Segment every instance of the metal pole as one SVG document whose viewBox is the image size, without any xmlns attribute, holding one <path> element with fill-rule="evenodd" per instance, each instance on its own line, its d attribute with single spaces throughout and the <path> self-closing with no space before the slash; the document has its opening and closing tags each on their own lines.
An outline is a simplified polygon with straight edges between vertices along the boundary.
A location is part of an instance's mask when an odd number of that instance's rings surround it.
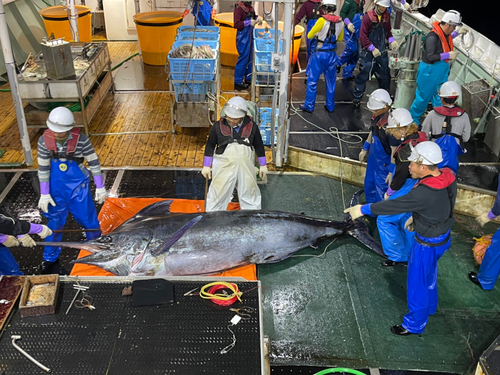
<svg viewBox="0 0 500 375">
<path fill-rule="evenodd" d="M 74 0 L 68 0 L 68 7 L 70 12 L 69 19 L 70 24 L 72 33 L 73 33 L 73 40 L 74 42 L 78 42 L 80 41 L 79 36 L 78 25 L 77 21 L 78 17 L 78 13 L 77 13 Z"/>
<path fill-rule="evenodd" d="M 16 72 L 16 68 L 8 31 L 3 3 L 4 2 L 0 1 L 0 39 L 10 86 L 18 124 L 21 142 L 25 159 L 25 163 L 31 167 L 34 163 L 24 111 L 21 98 L 18 89 L 18 84 Z"/>
<path fill-rule="evenodd" d="M 282 69 L 281 71 L 279 91 L 279 99 L 278 132 L 276 152 L 276 167 L 282 167 L 283 165 L 284 156 L 286 155 L 287 143 L 288 138 L 286 134 L 286 126 L 288 113 L 286 109 L 290 67 L 290 56 L 291 44 L 293 41 L 293 34 L 294 24 L 293 20 L 294 4 L 291 2 L 284 2 L 283 40 Z"/>
</svg>

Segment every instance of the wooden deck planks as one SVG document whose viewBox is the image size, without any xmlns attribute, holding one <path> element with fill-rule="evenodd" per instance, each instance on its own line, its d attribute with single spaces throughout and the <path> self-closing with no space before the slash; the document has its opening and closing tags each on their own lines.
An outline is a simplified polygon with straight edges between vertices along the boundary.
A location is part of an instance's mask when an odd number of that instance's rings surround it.
<svg viewBox="0 0 500 375">
<path fill-rule="evenodd" d="M 210 128 L 181 128 L 178 134 L 166 133 L 132 134 L 113 134 L 101 136 L 91 136 L 97 133 L 113 133 L 143 131 L 167 131 L 171 130 L 170 93 L 163 91 L 118 91 L 108 93 L 96 113 L 90 124 L 91 141 L 99 157 L 102 166 L 107 167 L 137 166 L 146 167 L 176 167 L 201 168 L 203 164 L 205 145 Z M 20 162 L 24 160 L 11 94 L 7 92 L 0 92 L 0 106 L 3 110 L 0 114 L 0 149 L 6 149 L 5 155 L 0 159 L 0 163 L 11 162 Z M 113 67 L 138 51 L 137 42 L 107 42 Z M 29 129 L 30 139 L 34 157 L 36 162 L 36 144 L 44 129 Z M 133 59 L 141 59 L 138 55 Z M 2 88 L 8 88 L 7 84 Z"/>
</svg>

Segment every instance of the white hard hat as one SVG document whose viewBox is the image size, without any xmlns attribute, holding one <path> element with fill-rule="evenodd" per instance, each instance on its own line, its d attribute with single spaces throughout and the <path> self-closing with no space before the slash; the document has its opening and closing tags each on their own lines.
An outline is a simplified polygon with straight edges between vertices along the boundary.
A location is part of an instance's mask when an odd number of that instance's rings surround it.
<svg viewBox="0 0 500 375">
<path fill-rule="evenodd" d="M 430 141 L 425 141 L 418 144 L 412 150 L 411 154 L 408 159 L 410 161 L 426 165 L 436 165 L 443 161 L 442 152 L 440 146 L 434 142 Z"/>
<path fill-rule="evenodd" d="M 337 5 L 337 1 L 335 0 L 322 0 L 321 3 L 323 5 L 335 5 L 335 6 Z"/>
<path fill-rule="evenodd" d="M 449 10 L 449 11 L 445 13 L 441 21 L 445 23 L 447 23 L 454 26 L 461 26 L 462 24 L 461 20 L 461 16 L 459 12 L 454 10 Z"/>
<path fill-rule="evenodd" d="M 236 96 L 232 98 L 225 104 L 224 109 L 225 115 L 231 118 L 242 118 L 246 116 L 247 112 L 247 105 L 245 100 L 241 97 Z"/>
<path fill-rule="evenodd" d="M 378 89 L 374 91 L 373 91 L 369 98 L 367 105 L 368 109 L 372 111 L 381 109 L 392 104 L 392 100 L 389 94 L 386 90 L 382 89 Z"/>
<path fill-rule="evenodd" d="M 389 116 L 387 128 L 392 128 L 405 127 L 411 125 L 413 122 L 412 116 L 408 110 L 404 108 L 398 108 L 394 110 L 393 110 Z"/>
<path fill-rule="evenodd" d="M 461 95 L 461 86 L 457 83 L 454 81 L 447 81 L 441 86 L 439 94 L 440 97 L 457 97 Z"/>
<path fill-rule="evenodd" d="M 57 107 L 51 111 L 47 119 L 46 123 L 48 128 L 54 132 L 58 133 L 62 133 L 66 132 L 70 130 L 74 127 L 74 116 L 72 112 L 68 108 L 64 107 Z"/>
<path fill-rule="evenodd" d="M 390 6 L 390 0 L 376 0 L 373 2 L 377 5 L 384 6 L 382 7 L 389 8 Z"/>
</svg>

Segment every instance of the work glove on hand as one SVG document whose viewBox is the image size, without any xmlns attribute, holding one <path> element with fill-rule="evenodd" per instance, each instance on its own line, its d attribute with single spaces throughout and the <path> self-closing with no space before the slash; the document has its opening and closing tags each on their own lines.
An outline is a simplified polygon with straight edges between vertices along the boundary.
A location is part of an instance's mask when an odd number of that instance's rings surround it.
<svg viewBox="0 0 500 375">
<path fill-rule="evenodd" d="M 250 22 L 251 26 L 253 27 L 258 23 L 258 19 L 252 19 Z"/>
<path fill-rule="evenodd" d="M 52 230 L 45 225 L 41 225 L 42 227 L 42 231 L 39 233 L 37 233 L 40 238 L 44 239 L 49 236 L 52 235 Z"/>
<path fill-rule="evenodd" d="M 374 58 L 379 58 L 377 57 L 381 56 L 381 51 L 380 53 L 379 49 L 375 48 L 372 52 Z"/>
<path fill-rule="evenodd" d="M 404 4 L 403 5 L 403 6 L 405 10 L 409 10 L 410 8 L 410 4 L 406 3 Z"/>
<path fill-rule="evenodd" d="M 39 207 L 43 212 L 48 213 L 48 205 L 50 204 L 55 207 L 56 205 L 50 194 L 42 194 L 40 197 L 38 205 L 38 209 Z"/>
<path fill-rule="evenodd" d="M 385 180 L 385 184 L 386 182 L 389 186 L 392 183 L 393 175 L 391 172 L 389 172 Z"/>
<path fill-rule="evenodd" d="M 2 244 L 7 248 L 19 246 L 20 244 L 19 240 L 14 236 L 10 235 L 7 235 L 5 240 Z"/>
<path fill-rule="evenodd" d="M 449 59 L 452 60 L 456 60 L 458 56 L 458 52 L 456 51 L 450 51 L 449 54 Z"/>
<path fill-rule="evenodd" d="M 19 236 L 18 238 L 20 245 L 22 245 L 24 247 L 29 247 L 31 248 L 36 246 L 36 244 L 34 240 L 32 239 L 30 235 L 26 234 L 27 235 Z"/>
<path fill-rule="evenodd" d="M 459 36 L 461 34 L 465 34 L 469 32 L 469 28 L 465 26 L 462 26 L 458 31 Z"/>
<path fill-rule="evenodd" d="M 481 215 L 476 217 L 476 220 L 481 227 L 483 226 L 491 220 L 488 214 L 490 213 L 488 212 L 486 212 L 482 214 Z"/>
<path fill-rule="evenodd" d="M 349 213 L 353 221 L 362 216 L 364 216 L 364 215 L 361 211 L 361 209 L 362 205 L 356 205 L 352 207 L 350 207 L 348 208 L 343 211 L 345 213 Z"/>
<path fill-rule="evenodd" d="M 216 15 L 216 9 L 212 9 L 211 14 L 211 19 L 214 19 Z"/>
<path fill-rule="evenodd" d="M 186 9 L 183 13 L 182 15 L 182 19 L 183 18 L 189 14 L 189 10 Z"/>
<path fill-rule="evenodd" d="M 399 47 L 399 45 L 397 41 L 392 41 L 394 42 L 391 42 L 389 46 L 391 50 L 396 51 Z"/>
<path fill-rule="evenodd" d="M 263 183 L 267 183 L 267 178 L 268 170 L 267 166 L 260 166 L 259 172 L 259 176 L 261 180 Z"/>
<path fill-rule="evenodd" d="M 404 229 L 405 229 L 411 232 L 415 231 L 414 230 L 413 223 L 413 218 L 412 216 L 405 222 Z"/>
<path fill-rule="evenodd" d="M 108 195 L 107 191 L 106 191 L 105 187 L 101 187 L 103 188 L 96 188 L 95 201 L 99 204 L 103 204 L 106 199 Z"/>
<path fill-rule="evenodd" d="M 353 24 L 351 23 L 347 26 L 348 29 L 351 33 L 355 33 L 355 28 Z"/>
<path fill-rule="evenodd" d="M 358 160 L 362 162 L 366 161 L 368 153 L 368 151 L 366 150 L 361 150 L 358 157 Z"/>
<path fill-rule="evenodd" d="M 211 168 L 209 167 L 204 166 L 202 169 L 202 174 L 205 178 L 206 179 L 211 179 Z"/>
<path fill-rule="evenodd" d="M 390 196 L 386 193 L 388 192 L 385 192 L 384 195 L 384 200 L 388 200 Z"/>
</svg>

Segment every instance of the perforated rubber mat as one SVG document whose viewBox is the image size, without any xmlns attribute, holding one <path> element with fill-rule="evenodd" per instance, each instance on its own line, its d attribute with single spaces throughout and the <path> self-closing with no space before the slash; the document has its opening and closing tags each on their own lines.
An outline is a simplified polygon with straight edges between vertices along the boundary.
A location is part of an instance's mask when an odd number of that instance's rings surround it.
<svg viewBox="0 0 500 375">
<path fill-rule="evenodd" d="M 122 289 L 132 282 L 79 282 L 90 287 L 87 292 L 93 299 L 94 310 L 72 307 L 67 316 L 65 313 L 75 294 L 71 281 L 61 282 L 56 314 L 22 318 L 17 310 L 13 316 L 9 326 L 0 339 L 0 373 L 10 374 L 41 374 L 45 372 L 29 361 L 14 348 L 11 342 L 11 335 L 20 335 L 21 339 L 15 342 L 37 360 L 51 369 L 53 374 L 177 374 L 186 375 L 209 374 L 261 375 L 261 329 L 259 324 L 258 282 L 237 283 L 240 290 L 244 293 L 242 297 L 244 304 L 255 309 L 248 320 L 242 320 L 232 328 L 236 338 L 235 347 L 226 354 L 221 354 L 221 350 L 234 341 L 228 327 L 235 313 L 227 307 L 221 307 L 198 296 L 183 296 L 187 291 L 203 286 L 206 282 L 174 282 L 176 303 L 167 305 L 131 307 L 131 297 L 122 297 Z M 243 306 L 238 302 L 231 307 Z"/>
</svg>

